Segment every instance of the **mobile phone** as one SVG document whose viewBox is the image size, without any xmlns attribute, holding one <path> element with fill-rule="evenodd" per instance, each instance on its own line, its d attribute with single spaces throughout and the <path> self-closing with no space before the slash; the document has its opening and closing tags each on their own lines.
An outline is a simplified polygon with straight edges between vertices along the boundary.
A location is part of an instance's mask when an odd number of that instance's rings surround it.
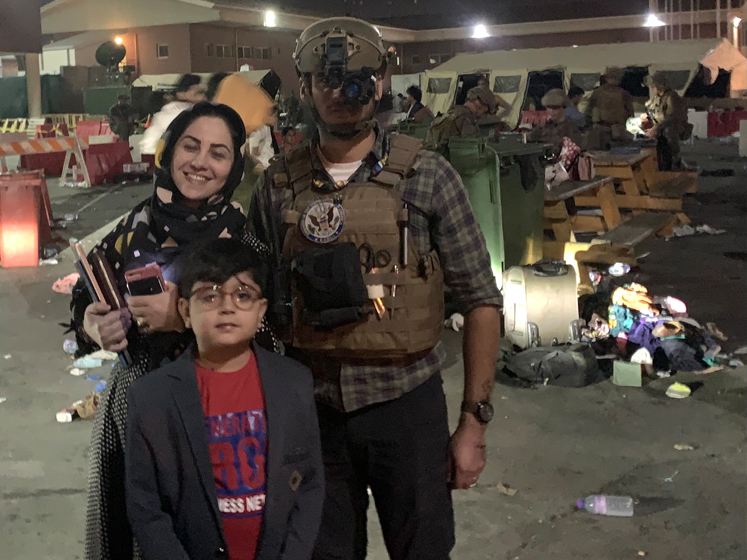
<svg viewBox="0 0 747 560">
<path fill-rule="evenodd" d="M 164 292 L 164 283 L 159 264 L 154 263 L 145 266 L 125 273 L 125 279 L 130 296 L 135 296 L 154 295 Z"/>
</svg>

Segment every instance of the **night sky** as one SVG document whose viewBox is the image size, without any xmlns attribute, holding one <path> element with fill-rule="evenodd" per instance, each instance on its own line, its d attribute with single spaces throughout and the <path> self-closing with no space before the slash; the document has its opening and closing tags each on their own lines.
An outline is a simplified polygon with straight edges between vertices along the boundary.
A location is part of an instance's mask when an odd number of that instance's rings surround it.
<svg viewBox="0 0 747 560">
<path fill-rule="evenodd" d="M 644 14 L 648 12 L 649 0 L 629 0 L 622 2 L 591 0 L 456 0 L 369 0 L 277 0 L 273 3 L 259 3 L 246 0 L 222 0 L 228 3 L 261 5 L 289 11 L 308 12 L 329 16 L 350 15 L 386 25 L 416 29 L 426 29 L 469 26 L 479 23 L 495 24 L 622 15 Z M 453 9 L 458 5 L 458 13 Z"/>
<path fill-rule="evenodd" d="M 278 0 L 267 2 L 259 2 L 252 0 L 211 0 L 218 4 L 235 4 L 273 8 L 277 10 L 316 15 L 324 17 L 349 15 L 385 25 L 415 29 L 429 29 L 472 26 L 477 23 L 498 24 L 621 15 L 644 14 L 648 12 L 649 0 L 628 0 L 621 2 L 606 0 L 313 0 Z M 42 6 L 53 0 L 41 0 Z M 459 7 L 455 14 L 455 6 Z"/>
</svg>

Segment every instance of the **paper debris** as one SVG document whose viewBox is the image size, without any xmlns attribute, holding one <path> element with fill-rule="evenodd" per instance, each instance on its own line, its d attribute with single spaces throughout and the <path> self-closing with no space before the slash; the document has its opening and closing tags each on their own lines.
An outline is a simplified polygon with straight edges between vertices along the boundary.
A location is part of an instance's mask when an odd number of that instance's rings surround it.
<svg viewBox="0 0 747 560">
<path fill-rule="evenodd" d="M 695 449 L 693 446 L 685 444 L 675 444 L 673 449 L 680 451 L 691 451 Z"/>
<path fill-rule="evenodd" d="M 510 487 L 510 486 L 502 484 L 498 484 L 496 488 L 503 494 L 508 495 L 506 496 L 512 497 L 518 493 L 518 490 Z"/>
<path fill-rule="evenodd" d="M 0 404 L 1 404 L 7 401 L 7 398 L 3 397 L 0 397 Z"/>
<path fill-rule="evenodd" d="M 74 376 L 82 376 L 86 374 L 86 370 L 81 368 L 73 368 L 70 370 L 70 374 Z"/>
<path fill-rule="evenodd" d="M 75 285 L 78 281 L 80 277 L 79 273 L 73 273 L 63 278 L 61 278 L 54 282 L 52 288 L 54 292 L 65 294 L 72 294 L 73 289 Z"/>
</svg>

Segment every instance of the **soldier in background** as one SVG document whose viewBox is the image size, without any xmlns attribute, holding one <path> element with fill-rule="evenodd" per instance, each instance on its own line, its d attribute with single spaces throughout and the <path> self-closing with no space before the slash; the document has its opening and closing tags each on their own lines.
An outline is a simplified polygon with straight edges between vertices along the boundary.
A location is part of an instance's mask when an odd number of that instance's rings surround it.
<svg viewBox="0 0 747 560">
<path fill-rule="evenodd" d="M 560 89 L 552 89 L 542 99 L 542 103 L 549 113 L 549 118 L 545 123 L 536 127 L 529 133 L 528 141 L 541 142 L 553 145 L 556 157 L 560 152 L 563 144 L 563 139 L 567 137 L 580 147 L 582 142 L 582 134 L 576 125 L 566 118 L 565 110 L 569 104 L 568 96 Z"/>
<path fill-rule="evenodd" d="M 467 92 L 467 100 L 464 105 L 452 107 L 447 114 L 435 119 L 429 131 L 425 145 L 434 149 L 447 143 L 450 137 L 468 138 L 481 136 L 477 122 L 482 116 L 495 114 L 497 107 L 493 93 L 486 86 L 477 86 Z"/>
<path fill-rule="evenodd" d="M 660 170 L 667 171 L 679 169 L 681 165 L 680 152 L 680 140 L 688 137 L 692 130 L 692 126 L 687 122 L 687 110 L 681 98 L 676 91 L 670 89 L 665 74 L 660 71 L 647 78 L 648 85 L 653 94 L 650 100 L 646 105 L 648 114 L 642 119 L 644 123 L 649 122 L 654 126 L 646 131 L 646 135 L 657 140 L 657 156 Z"/>
<path fill-rule="evenodd" d="M 631 94 L 619 86 L 625 72 L 620 68 L 609 68 L 603 76 L 604 84 L 595 89 L 588 101 L 585 111 L 586 120 L 593 124 L 588 136 L 588 148 L 594 150 L 608 150 L 612 147 L 626 144 L 631 142 L 633 138 L 626 128 L 627 120 L 634 115 L 633 102 Z"/>
<path fill-rule="evenodd" d="M 126 93 L 118 96 L 118 103 L 110 108 L 109 113 L 109 119 L 110 127 L 113 133 L 119 136 L 120 141 L 128 141 L 130 136 L 134 131 L 135 112 L 132 106 L 128 103 L 129 97 Z"/>
</svg>

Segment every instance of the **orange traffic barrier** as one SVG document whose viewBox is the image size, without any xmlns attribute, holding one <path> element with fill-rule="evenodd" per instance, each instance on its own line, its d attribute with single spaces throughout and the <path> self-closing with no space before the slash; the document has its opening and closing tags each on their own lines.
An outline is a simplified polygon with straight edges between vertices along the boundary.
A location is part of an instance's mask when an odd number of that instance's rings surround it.
<svg viewBox="0 0 747 560">
<path fill-rule="evenodd" d="M 66 153 L 61 179 L 63 183 L 67 180 L 69 174 L 72 174 L 72 180 L 77 182 L 79 166 L 86 188 L 91 186 L 91 181 L 82 151 L 88 147 L 87 139 L 76 137 L 59 137 L 55 138 L 30 140 L 23 142 L 15 142 L 0 144 L 0 165 L 4 165 L 4 158 L 8 156 L 16 156 L 62 152 Z M 76 162 L 73 166 L 73 156 Z"/>
<path fill-rule="evenodd" d="M 22 172 L 0 175 L 0 263 L 1 267 L 34 266 L 38 265 L 41 244 L 52 240 L 51 228 L 53 221 L 52 211 L 45 179 L 42 172 Z"/>
</svg>

